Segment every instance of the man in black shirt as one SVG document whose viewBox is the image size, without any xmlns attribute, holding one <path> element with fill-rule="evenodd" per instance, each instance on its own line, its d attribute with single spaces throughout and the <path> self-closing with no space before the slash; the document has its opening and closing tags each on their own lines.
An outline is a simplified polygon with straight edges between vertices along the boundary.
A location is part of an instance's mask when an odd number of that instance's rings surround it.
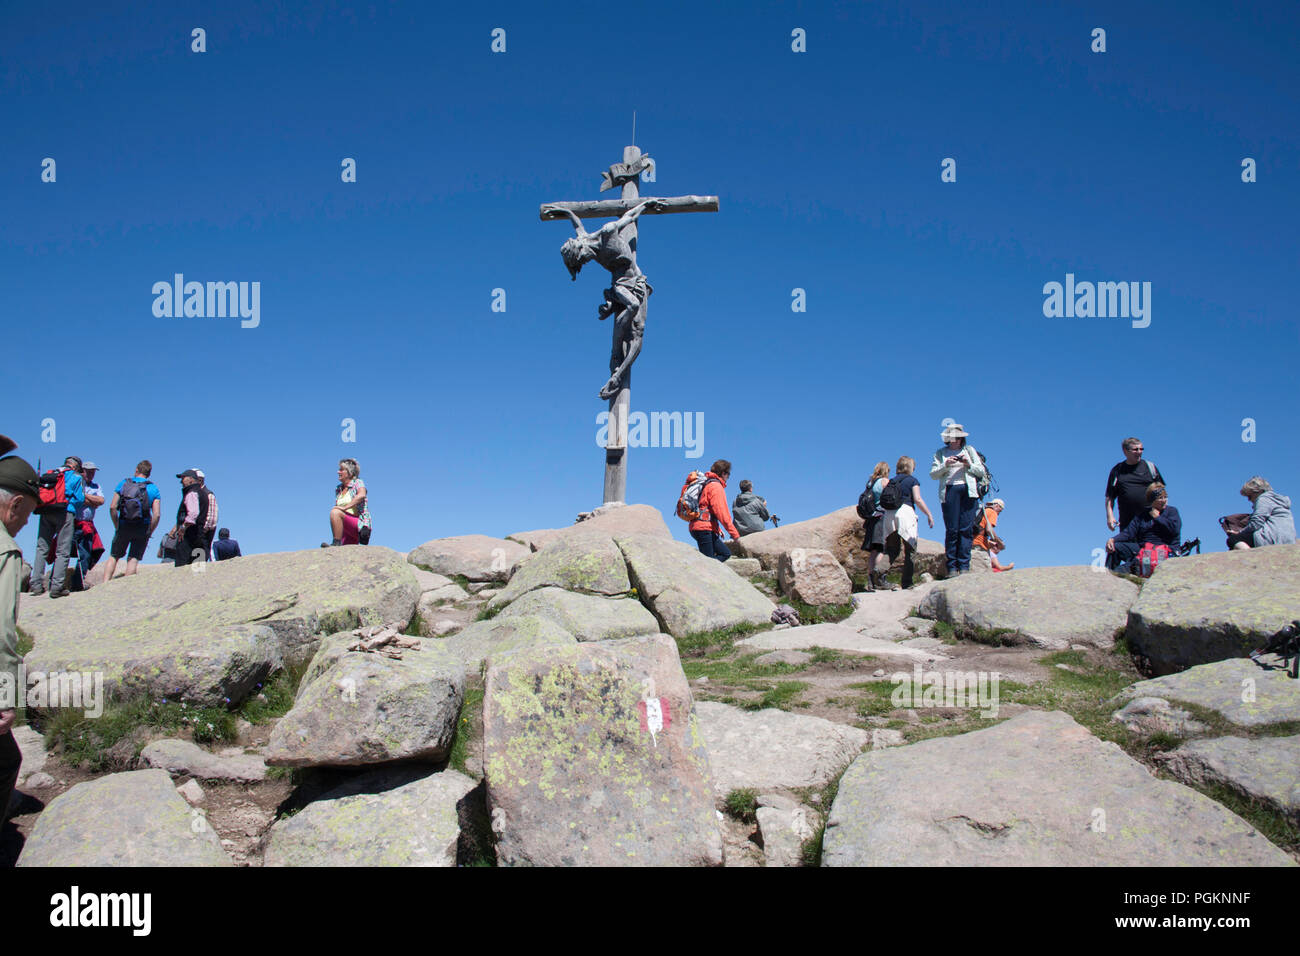
<svg viewBox="0 0 1300 956">
<path fill-rule="evenodd" d="M 1122 444 L 1125 460 L 1115 465 L 1108 475 L 1105 496 L 1106 513 L 1108 529 L 1126 528 L 1135 516 L 1146 509 L 1146 490 L 1153 482 L 1168 484 L 1155 465 L 1143 459 L 1143 444 L 1139 438 L 1129 437 Z M 1119 518 L 1117 522 L 1112 505 L 1117 502 L 1119 506 Z"/>
</svg>

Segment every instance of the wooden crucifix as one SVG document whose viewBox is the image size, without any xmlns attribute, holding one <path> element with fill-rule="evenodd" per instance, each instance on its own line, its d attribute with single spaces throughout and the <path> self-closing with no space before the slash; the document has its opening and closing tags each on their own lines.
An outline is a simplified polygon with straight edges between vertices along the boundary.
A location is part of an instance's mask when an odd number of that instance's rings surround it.
<svg viewBox="0 0 1300 956">
<path fill-rule="evenodd" d="M 617 187 L 622 189 L 621 199 L 550 203 L 540 206 L 541 220 L 568 218 L 577 234 L 565 242 L 560 253 L 574 281 L 584 264 L 593 260 L 610 272 L 613 281 L 597 311 L 599 320 L 614 316 L 609 378 L 600 391 L 600 397 L 609 401 L 603 505 L 624 504 L 627 473 L 627 431 L 631 368 L 642 348 L 649 294 L 653 291 L 637 264 L 637 219 L 642 215 L 688 212 L 717 212 L 719 207 L 717 196 L 693 196 L 642 199 L 639 194 L 639 178 L 642 172 L 653 167 L 653 160 L 634 145 L 624 148 L 623 161 L 603 173 L 602 191 Z M 596 231 L 588 234 L 580 220 L 591 218 L 614 218 Z"/>
</svg>

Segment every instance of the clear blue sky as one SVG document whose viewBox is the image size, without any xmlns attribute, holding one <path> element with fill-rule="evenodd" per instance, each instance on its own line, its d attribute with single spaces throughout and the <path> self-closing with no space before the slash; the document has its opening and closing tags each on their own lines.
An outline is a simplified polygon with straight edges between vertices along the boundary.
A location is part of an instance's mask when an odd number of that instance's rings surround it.
<svg viewBox="0 0 1300 956">
<path fill-rule="evenodd" d="M 688 469 L 726 456 L 788 522 L 853 504 L 874 461 L 910 454 L 926 469 L 945 417 L 964 422 L 1001 483 L 1007 557 L 1025 565 L 1085 563 L 1104 541 L 1103 482 L 1125 436 L 1137 435 L 1167 476 L 1187 534 L 1222 548 L 1216 516 L 1249 508 L 1236 489 L 1256 472 L 1298 496 L 1295 420 L 1300 132 L 1295 4 L 789 3 L 169 4 L 6 4 L 0 11 L 0 280 L 3 284 L 3 431 L 47 464 L 72 453 L 97 461 L 109 486 L 150 457 L 171 519 L 182 468 L 202 467 L 245 553 L 315 547 L 325 538 L 338 457 L 358 457 L 371 492 L 376 543 L 404 550 L 432 537 L 562 526 L 601 501 L 604 456 L 594 443 L 611 330 L 594 317 L 607 276 L 593 264 L 571 283 L 558 254 L 569 227 L 537 219 L 540 202 L 598 198 L 599 175 L 632 138 L 660 164 L 646 195 L 718 194 L 719 214 L 658 217 L 642 225 L 640 262 L 655 288 L 632 395 L 634 409 L 703 413 L 703 458 L 664 448 L 632 449 L 628 499 L 670 510 Z M 154 318 L 152 286 L 181 272 L 190 280 L 261 282 L 261 326 L 243 330 L 237 319 Z M 1043 285 L 1076 279 L 1152 283 L 1151 327 L 1135 330 L 1125 318 L 1044 318 Z M 358 182 L 340 182 L 342 158 L 357 159 Z M 206 29 L 207 53 L 190 52 L 192 28 Z M 957 159 L 957 182 L 939 181 L 944 157 Z M 1242 158 L 1257 160 L 1258 182 L 1241 182 Z M 1090 52 L 1092 28 L 1107 30 L 1105 54 Z M 807 313 L 791 313 L 792 289 L 806 289 Z M 341 442 L 342 418 L 356 419 L 357 443 Z M 40 182 L 43 158 L 57 160 L 57 182 Z M 490 52 L 495 27 L 506 29 L 506 53 Z M 44 418 L 55 419 L 57 442 L 40 442 Z M 506 313 L 492 312 L 492 289 L 506 289 Z M 793 29 L 806 30 L 807 53 L 791 51 Z M 1256 420 L 1257 442 L 1242 442 L 1243 418 Z M 35 522 L 18 539 L 30 556 Z"/>
</svg>

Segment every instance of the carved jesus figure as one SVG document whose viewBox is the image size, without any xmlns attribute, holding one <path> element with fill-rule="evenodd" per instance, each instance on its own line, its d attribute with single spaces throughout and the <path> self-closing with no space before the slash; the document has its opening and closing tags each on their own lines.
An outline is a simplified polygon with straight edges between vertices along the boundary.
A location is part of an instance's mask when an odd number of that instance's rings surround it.
<svg viewBox="0 0 1300 956">
<path fill-rule="evenodd" d="M 645 325 L 646 301 L 652 289 L 636 262 L 635 237 L 627 234 L 643 210 L 660 208 L 660 200 L 648 199 L 639 203 L 617 220 L 607 223 L 594 233 L 587 232 L 577 214 L 559 205 L 547 205 L 543 211 L 557 211 L 567 216 L 575 226 L 576 236 L 563 243 L 561 255 L 574 281 L 584 264 L 593 260 L 610 272 L 614 284 L 604 292 L 605 301 L 598 309 L 598 318 L 603 320 L 611 315 L 615 317 L 610 365 L 611 376 L 599 393 L 602 399 L 609 399 L 618 394 L 628 372 L 641 350 Z"/>
</svg>

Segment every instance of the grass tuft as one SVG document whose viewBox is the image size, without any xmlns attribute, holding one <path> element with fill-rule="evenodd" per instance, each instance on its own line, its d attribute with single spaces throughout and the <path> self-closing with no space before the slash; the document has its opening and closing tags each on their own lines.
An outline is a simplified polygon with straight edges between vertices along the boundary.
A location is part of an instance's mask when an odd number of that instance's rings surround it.
<svg viewBox="0 0 1300 956">
<path fill-rule="evenodd" d="M 757 799 L 757 791 L 749 788 L 731 790 L 726 797 L 724 803 L 724 808 L 727 814 L 742 822 L 751 823 L 756 822 Z"/>
</svg>

